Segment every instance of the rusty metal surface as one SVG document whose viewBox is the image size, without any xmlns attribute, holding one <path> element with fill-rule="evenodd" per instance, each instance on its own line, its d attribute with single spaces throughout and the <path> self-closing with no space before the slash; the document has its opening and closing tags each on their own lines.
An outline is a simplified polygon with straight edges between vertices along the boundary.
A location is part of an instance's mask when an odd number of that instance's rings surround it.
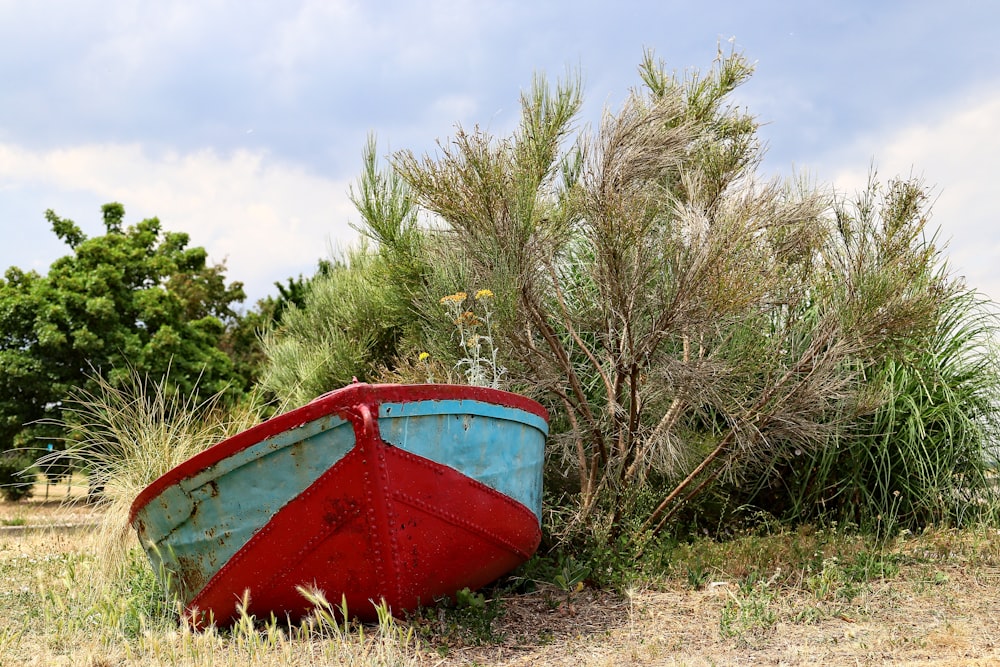
<svg viewBox="0 0 1000 667">
<path fill-rule="evenodd" d="M 297 613 L 305 602 L 295 587 L 319 584 L 333 600 L 345 595 L 356 605 L 370 607 L 368 600 L 383 598 L 402 608 L 466 586 L 479 587 L 530 557 L 540 541 L 541 475 L 548 414 L 525 397 L 479 388 L 432 385 L 351 385 L 229 440 L 179 466 L 145 490 L 133 506 L 133 523 L 155 566 L 163 566 L 183 600 L 224 621 L 245 589 L 252 589 L 255 613 Z"/>
<path fill-rule="evenodd" d="M 379 406 L 379 428 L 382 438 L 388 443 L 452 468 L 524 504 L 541 519 L 542 475 L 546 421 L 534 415 L 479 401 L 444 401 L 439 400 L 407 403 L 384 403 Z"/>
<path fill-rule="evenodd" d="M 188 600 L 281 508 L 311 485 L 319 475 L 336 463 L 354 445 L 354 432 L 350 423 L 337 416 L 326 416 L 276 435 L 202 470 L 197 474 L 167 488 L 140 511 L 133 521 L 142 542 L 155 560 L 154 566 L 165 568 L 181 588 L 183 598 Z"/>
</svg>

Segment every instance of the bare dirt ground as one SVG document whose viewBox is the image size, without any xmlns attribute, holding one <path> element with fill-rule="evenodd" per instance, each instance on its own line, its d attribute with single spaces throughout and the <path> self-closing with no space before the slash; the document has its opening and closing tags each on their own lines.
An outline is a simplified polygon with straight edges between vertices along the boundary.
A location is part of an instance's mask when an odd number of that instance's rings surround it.
<svg viewBox="0 0 1000 667">
<path fill-rule="evenodd" d="M 506 612 L 495 624 L 501 643 L 484 647 L 456 647 L 442 664 L 596 666 L 647 665 L 937 665 L 1000 665 L 1000 532 L 992 528 L 966 532 L 942 530 L 904 538 L 889 548 L 887 575 L 853 580 L 843 577 L 847 564 L 830 560 L 818 574 L 780 573 L 780 566 L 751 587 L 731 572 L 713 571 L 711 580 L 696 588 L 676 578 L 630 590 L 624 595 L 586 588 L 573 596 L 552 588 L 506 600 Z"/>
<path fill-rule="evenodd" d="M 695 591 L 677 586 L 662 590 L 635 591 L 631 598 L 587 591 L 569 609 L 552 609 L 543 592 L 508 601 L 508 611 L 502 622 L 508 637 L 498 646 L 455 649 L 443 664 L 596 666 L 645 665 L 1000 665 L 1000 595 L 997 584 L 980 581 L 957 566 L 946 568 L 947 583 L 935 584 L 934 592 L 920 591 L 920 573 L 904 573 L 898 580 L 879 584 L 863 599 L 861 612 L 851 615 L 834 610 L 813 618 L 795 618 L 812 602 L 793 592 L 777 602 L 779 617 L 774 626 L 726 637 L 720 631 L 720 618 L 727 603 L 734 599 L 726 584 Z"/>
<path fill-rule="evenodd" d="M 1000 532 L 992 529 L 972 535 L 949 532 L 911 538 L 896 544 L 899 566 L 890 577 L 870 579 L 854 584 L 833 580 L 827 589 L 819 579 L 796 581 L 777 576 L 750 589 L 719 571 L 698 588 L 678 579 L 644 584 L 622 594 L 586 587 L 569 593 L 546 585 L 535 592 L 504 598 L 502 614 L 492 622 L 494 641 L 478 645 L 460 639 L 425 645 L 417 662 L 428 665 L 553 665 L 557 666 L 688 665 L 1000 665 Z M 94 523 L 100 513 L 86 503 L 62 504 L 63 486 L 46 501 L 43 495 L 18 504 L 0 503 L 0 520 L 7 524 L 23 522 L 27 526 Z M 0 532 L 1 555 L 45 551 L 60 552 L 79 549 L 84 541 L 54 530 L 30 530 L 11 526 Z"/>
</svg>

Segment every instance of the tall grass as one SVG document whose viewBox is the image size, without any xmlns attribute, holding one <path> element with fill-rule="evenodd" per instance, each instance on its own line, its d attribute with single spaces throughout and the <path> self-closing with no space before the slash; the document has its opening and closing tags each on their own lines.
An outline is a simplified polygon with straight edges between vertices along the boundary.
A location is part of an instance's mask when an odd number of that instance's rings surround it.
<svg viewBox="0 0 1000 667">
<path fill-rule="evenodd" d="M 259 618 L 243 613 L 233 627 L 196 630 L 184 622 L 140 550 L 132 549 L 117 581 L 105 581 L 97 556 L 102 548 L 100 535 L 81 535 L 77 539 L 56 544 L 57 536 L 39 534 L 19 540 L 15 549 L 0 544 L 0 658 L 0 665 L 38 664 L 51 665 L 210 665 L 215 667 L 253 665 L 425 665 L 413 630 L 393 618 L 384 605 L 378 610 L 378 626 L 361 626 L 348 622 L 318 594 L 310 598 L 317 608 L 298 625 L 276 617 Z M 103 581 L 102 586 L 93 586 L 92 581 Z"/>
<path fill-rule="evenodd" d="M 203 400 L 180 394 L 165 375 L 157 381 L 132 370 L 121 387 L 100 376 L 94 378 L 95 390 L 77 390 L 64 408 L 64 420 L 60 424 L 67 432 L 68 449 L 53 455 L 68 458 L 76 467 L 87 471 L 91 489 L 98 491 L 92 499 L 102 505 L 101 540 L 103 544 L 100 557 L 110 576 L 117 577 L 128 562 L 128 552 L 135 544 L 128 521 L 131 505 L 141 490 L 178 464 L 226 438 L 261 422 L 261 404 L 251 398 L 235 405 L 226 404 L 223 391 Z"/>
<path fill-rule="evenodd" d="M 832 438 L 828 445 L 797 460 L 786 472 L 784 486 L 789 504 L 785 512 L 795 519 L 838 519 L 881 531 L 938 524 L 965 525 L 973 521 L 995 521 L 1000 511 L 1000 497 L 996 483 L 996 447 L 1000 439 L 1000 369 L 996 348 L 997 316 L 974 291 L 963 291 L 953 296 L 944 306 L 933 334 L 907 354 L 890 357 L 868 371 L 862 380 L 877 409 L 855 421 L 852 427 Z"/>
</svg>

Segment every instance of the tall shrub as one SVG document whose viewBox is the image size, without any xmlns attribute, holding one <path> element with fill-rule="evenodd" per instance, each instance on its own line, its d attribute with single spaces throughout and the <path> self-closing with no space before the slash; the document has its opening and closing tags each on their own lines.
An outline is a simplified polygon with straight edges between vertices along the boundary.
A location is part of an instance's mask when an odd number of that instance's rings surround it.
<svg viewBox="0 0 1000 667">
<path fill-rule="evenodd" d="M 640 69 L 645 90 L 632 92 L 619 111 L 606 113 L 599 130 L 572 135 L 581 97 L 578 82 L 572 79 L 551 87 L 540 77 L 523 97 L 521 125 L 509 138 L 461 129 L 433 155 L 396 154 L 394 164 L 420 204 L 440 220 L 440 265 L 461 266 L 466 282 L 451 289 L 487 287 L 496 293 L 510 384 L 542 394 L 566 428 L 553 442 L 562 448 L 564 465 L 574 473 L 578 525 L 610 527 L 611 536 L 621 533 L 629 514 L 634 535 L 660 530 L 677 510 L 720 480 L 755 479 L 774 470 L 774 463 L 823 446 L 840 421 L 858 412 L 858 376 L 930 330 L 950 287 L 934 270 L 938 250 L 925 239 L 919 184 L 893 181 L 879 202 L 863 194 L 857 216 L 842 215 L 820 191 L 800 182 L 762 182 L 755 172 L 762 155 L 754 119 L 727 99 L 752 73 L 741 54 L 721 55 L 708 75 L 675 76 L 648 54 Z M 437 305 L 425 299 L 427 318 Z"/>
<path fill-rule="evenodd" d="M 720 54 L 709 73 L 673 74 L 648 52 L 639 70 L 643 85 L 593 130 L 576 126 L 583 92 L 576 76 L 552 85 L 539 75 L 521 97 L 521 123 L 508 137 L 461 127 L 432 154 L 395 153 L 388 171 L 378 171 L 370 144 L 356 200 L 371 247 L 340 278 L 347 287 L 331 289 L 342 301 L 321 307 L 325 321 L 304 325 L 293 355 L 272 355 L 274 367 L 298 382 L 309 370 L 295 361 L 319 355 L 316 367 L 346 369 L 352 364 L 330 362 L 332 350 L 354 350 L 358 378 L 460 379 L 470 359 L 463 323 L 475 321 L 480 290 L 489 291 L 491 363 L 505 371 L 492 381 L 543 400 L 553 414 L 549 468 L 561 472 L 566 537 L 581 532 L 634 541 L 663 529 L 681 509 L 699 504 L 710 489 L 756 503 L 781 485 L 793 489 L 773 503 L 824 502 L 808 482 L 796 482 L 813 463 L 842 466 L 831 443 L 860 436 L 860 426 L 882 415 L 894 393 L 872 390 L 873 377 L 919 357 L 944 324 L 950 303 L 960 300 L 961 287 L 945 274 L 928 222 L 927 190 L 911 180 L 873 181 L 847 203 L 803 180 L 763 180 L 756 171 L 763 155 L 754 117 L 731 103 L 731 95 L 753 72 L 741 53 Z M 359 323 L 392 333 L 376 356 Z M 297 335 L 291 326 L 273 340 L 289 342 Z"/>
<path fill-rule="evenodd" d="M 27 453 L 16 450 L 0 451 L 0 495 L 9 502 L 19 502 L 32 496 L 34 485 L 37 481 L 37 473 L 33 467 L 33 458 Z"/>
<path fill-rule="evenodd" d="M 830 438 L 828 445 L 785 467 L 780 487 L 748 500 L 774 513 L 796 519 L 834 519 L 882 529 L 904 528 L 918 529 L 929 524 L 960 525 L 974 521 L 995 520 L 1000 500 L 995 482 L 996 444 L 1000 437 L 1000 367 L 994 344 L 999 321 L 987 303 L 971 289 L 953 293 L 942 306 L 935 329 L 904 353 L 881 361 L 864 372 L 861 391 L 870 395 L 873 409 Z"/>
<path fill-rule="evenodd" d="M 421 250 L 423 235 L 417 224 L 415 205 L 404 183 L 394 172 L 378 169 L 375 137 L 371 137 L 363 155 L 363 171 L 357 189 L 350 194 L 363 220 L 357 228 L 364 237 L 362 242 L 311 280 L 300 305 L 288 304 L 278 325 L 264 334 L 263 347 L 268 360 L 262 373 L 261 384 L 288 404 L 301 405 L 321 394 L 357 380 L 373 381 L 392 370 L 407 340 L 418 339 L 419 324 L 411 304 L 427 270 Z"/>
</svg>

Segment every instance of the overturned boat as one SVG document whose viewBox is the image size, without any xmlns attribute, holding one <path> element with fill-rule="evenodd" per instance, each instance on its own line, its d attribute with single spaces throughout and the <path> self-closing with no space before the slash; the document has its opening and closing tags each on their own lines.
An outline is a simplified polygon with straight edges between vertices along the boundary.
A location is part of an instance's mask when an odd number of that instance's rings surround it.
<svg viewBox="0 0 1000 667">
<path fill-rule="evenodd" d="M 462 590 L 484 586 L 531 558 L 539 544 L 543 453 L 548 416 L 543 406 L 520 395 L 481 387 L 449 385 L 374 385 L 354 383 L 225 440 L 172 469 L 141 492 L 132 505 L 130 520 L 151 560 L 197 624 L 229 624 L 242 612 L 261 617 L 300 618 L 313 607 L 299 589 L 320 591 L 334 604 L 346 603 L 349 614 L 365 619 L 375 617 L 375 604 L 385 603 L 396 615 Z"/>
</svg>

